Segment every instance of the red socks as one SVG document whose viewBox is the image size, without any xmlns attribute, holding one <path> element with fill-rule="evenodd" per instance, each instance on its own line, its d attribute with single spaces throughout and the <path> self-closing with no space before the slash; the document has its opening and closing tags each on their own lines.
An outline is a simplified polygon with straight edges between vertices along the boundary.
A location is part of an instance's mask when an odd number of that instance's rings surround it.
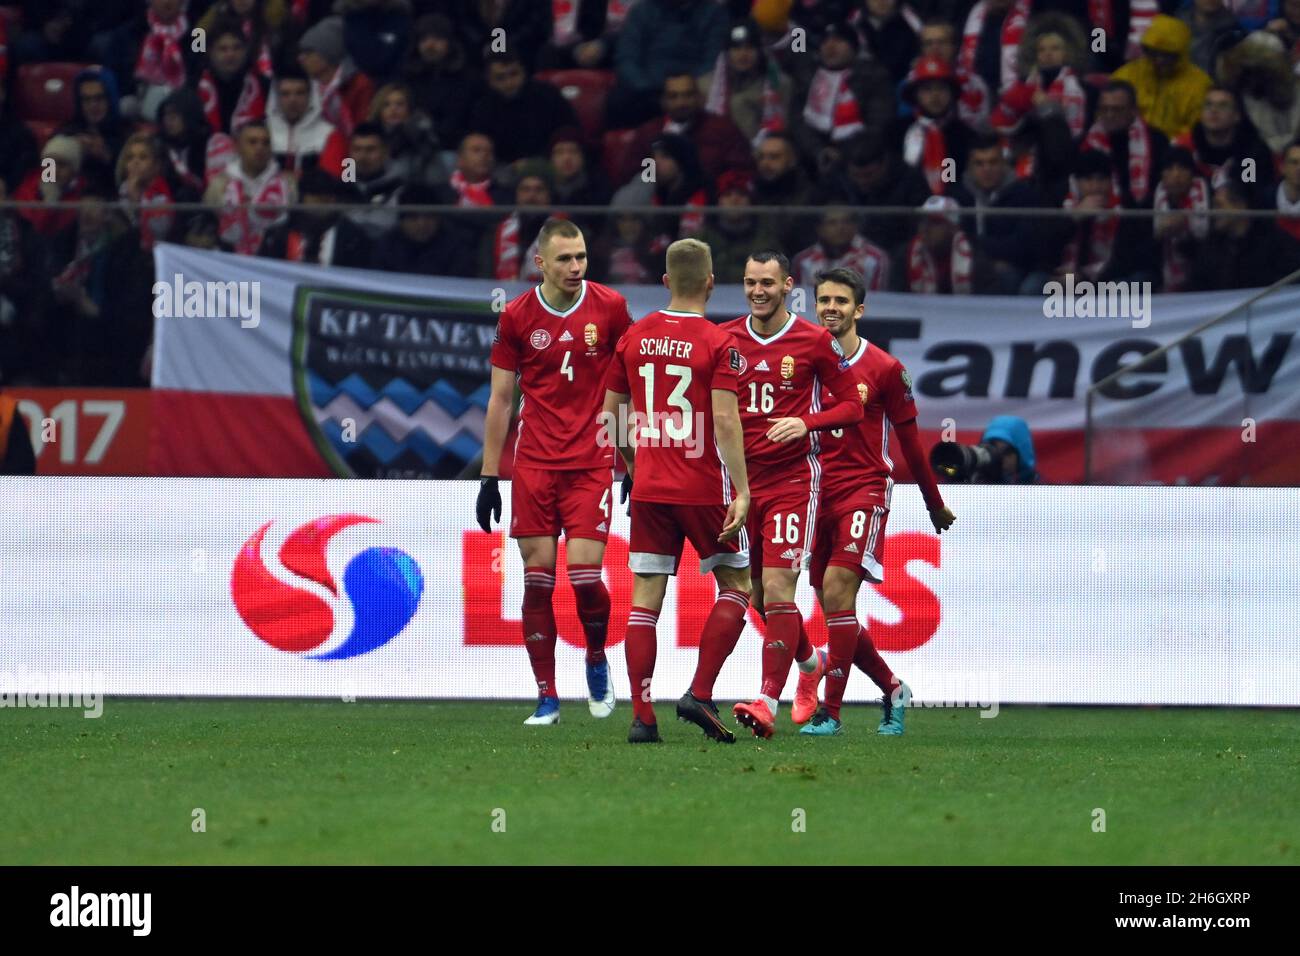
<svg viewBox="0 0 1300 956">
<path fill-rule="evenodd" d="M 825 679 L 824 705 L 829 715 L 838 720 L 849 673 L 852 666 L 860 628 L 853 610 L 830 612 L 826 617 L 829 635 L 827 671 Z"/>
<path fill-rule="evenodd" d="M 859 628 L 853 663 L 868 676 L 885 695 L 891 695 L 900 682 L 875 648 L 865 628 Z"/>
<path fill-rule="evenodd" d="M 793 602 L 767 603 L 766 610 L 767 637 L 762 650 L 762 671 L 763 675 L 761 695 L 778 700 L 787 680 L 791 663 L 799 643 L 802 616 Z"/>
<path fill-rule="evenodd" d="M 696 672 L 690 689 L 695 698 L 711 701 L 715 682 L 727 658 L 733 650 L 744 628 L 749 599 L 743 592 L 724 588 L 719 594 L 702 631 Z"/>
<path fill-rule="evenodd" d="M 540 697 L 556 697 L 555 678 L 555 651 L 557 632 L 552 604 L 552 596 L 555 585 L 555 575 L 550 569 L 543 567 L 527 567 L 524 576 L 524 594 L 522 614 L 522 629 L 528 653 Z"/>
<path fill-rule="evenodd" d="M 627 662 L 634 714 L 645 724 L 652 725 L 656 723 L 651 694 L 651 681 L 654 671 L 657 647 L 656 638 L 657 612 L 633 605 L 629 612 L 624 648 Z"/>
<path fill-rule="evenodd" d="M 605 646 L 610 610 L 610 598 L 602 579 L 601 565 L 570 565 L 568 567 L 568 577 L 574 591 L 579 619 L 582 624 L 586 641 L 586 660 L 589 665 L 605 661 Z"/>
</svg>

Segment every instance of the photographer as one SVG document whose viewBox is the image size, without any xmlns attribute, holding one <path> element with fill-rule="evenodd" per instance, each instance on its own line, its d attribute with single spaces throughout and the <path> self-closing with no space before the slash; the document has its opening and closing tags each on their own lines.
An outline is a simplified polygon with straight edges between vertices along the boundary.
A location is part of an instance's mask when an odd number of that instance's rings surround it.
<svg viewBox="0 0 1300 956">
<path fill-rule="evenodd" d="M 991 420 L 977 445 L 964 445 L 954 442 L 941 442 L 932 447 L 929 463 L 936 474 L 951 481 L 978 484 L 1019 484 L 1038 483 L 1041 479 L 1035 468 L 1036 460 L 1029 427 L 1023 419 L 1012 416 L 998 416 Z"/>
</svg>

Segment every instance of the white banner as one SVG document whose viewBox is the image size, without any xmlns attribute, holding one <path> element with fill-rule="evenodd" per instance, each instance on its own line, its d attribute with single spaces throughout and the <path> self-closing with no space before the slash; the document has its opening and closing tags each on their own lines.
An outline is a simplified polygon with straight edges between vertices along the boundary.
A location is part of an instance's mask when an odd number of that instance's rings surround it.
<svg viewBox="0 0 1300 956">
<path fill-rule="evenodd" d="M 1038 297 L 1011 297 L 873 294 L 868 302 L 866 334 L 908 366 L 915 384 L 922 428 L 939 428 L 949 418 L 961 429 L 981 428 L 994 415 L 1013 414 L 1026 419 L 1034 430 L 1082 429 L 1086 387 L 1247 298 L 1248 290 L 1215 293 L 1099 298 L 1091 310 L 1083 309 L 1082 291 L 1074 289 L 1066 305 Z M 470 319 L 499 308 L 527 285 L 312 266 L 163 245 L 155 253 L 161 305 L 156 325 L 154 387 L 189 391 L 285 397 L 295 396 L 292 350 L 297 320 L 306 339 L 324 338 L 330 315 L 301 308 L 303 291 L 340 292 L 339 302 L 365 293 L 382 299 L 352 327 L 329 328 L 333 342 L 353 337 L 359 347 L 383 353 L 377 367 L 397 368 L 402 354 L 458 337 L 468 344 Z M 1098 403 L 1099 421 L 1134 428 L 1240 427 L 1244 416 L 1259 421 L 1300 421 L 1300 347 L 1295 342 L 1300 289 L 1288 289 L 1267 298 L 1246 313 L 1190 341 Z M 184 316 L 187 289 L 226 291 L 229 282 L 254 284 L 244 290 L 244 304 L 257 304 L 256 322 L 231 308 L 223 318 Z M 742 288 L 722 276 L 708 308 L 714 318 L 731 318 L 748 312 Z M 667 292 L 660 286 L 622 287 L 635 318 L 665 306 Z M 812 289 L 795 289 L 790 303 L 799 314 L 814 316 Z M 399 320 L 381 321 L 390 302 L 401 302 Z M 1078 317 L 1079 311 L 1105 312 L 1110 317 Z M 437 307 L 417 316 L 421 300 Z M 477 351 L 485 359 L 490 336 Z"/>
<path fill-rule="evenodd" d="M 532 698 L 535 691 L 518 624 L 523 572 L 515 546 L 501 535 L 485 535 L 473 525 L 474 483 L 464 482 L 0 478 L 0 496 L 12 504 L 0 526 L 0 697 L 18 674 L 78 673 L 101 676 L 108 694 L 432 698 Z M 962 487 L 944 489 L 959 522 L 940 539 L 932 533 L 917 494 L 900 488 L 888 528 L 885 583 L 863 589 L 859 609 L 889 663 L 923 701 L 989 706 L 1001 702 L 1103 704 L 1300 705 L 1300 656 L 1291 624 L 1300 583 L 1293 547 L 1300 529 L 1300 494 L 1295 489 Z M 696 662 L 695 642 L 714 592 L 689 566 L 671 587 L 660 620 L 655 697 L 668 704 L 686 689 Z M 620 700 L 629 698 L 621 643 L 631 584 L 626 565 L 627 518 L 617 508 L 605 571 L 615 609 L 610 630 L 610 658 Z M 560 635 L 558 683 L 562 698 L 585 698 L 580 634 L 562 571 L 556 595 Z M 761 640 L 751 625 L 723 671 L 716 691 L 720 700 L 750 699 L 759 689 Z M 805 581 L 797 597 L 815 641 L 824 632 Z M 852 675 L 847 699 L 868 700 L 879 695 L 863 674 Z"/>
</svg>

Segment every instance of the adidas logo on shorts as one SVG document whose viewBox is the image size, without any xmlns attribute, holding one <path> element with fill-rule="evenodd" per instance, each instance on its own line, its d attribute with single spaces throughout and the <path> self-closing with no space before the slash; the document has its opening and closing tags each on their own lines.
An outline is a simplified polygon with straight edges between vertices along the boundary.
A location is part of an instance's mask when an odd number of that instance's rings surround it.
<svg viewBox="0 0 1300 956">
<path fill-rule="evenodd" d="M 850 542 L 843 550 L 855 554 L 859 553 L 859 549 L 856 542 Z"/>
<path fill-rule="evenodd" d="M 597 530 L 604 533 L 608 532 L 607 522 L 603 521 L 597 525 Z"/>
<path fill-rule="evenodd" d="M 767 372 L 771 370 L 768 364 L 764 358 L 755 367 L 755 371 L 760 371 Z"/>
<path fill-rule="evenodd" d="M 566 329 L 563 333 L 559 338 L 558 341 L 561 342 L 573 341 L 573 337 L 570 331 Z"/>
<path fill-rule="evenodd" d="M 788 549 L 782 553 L 781 558 L 787 560 L 798 560 L 802 558 L 804 552 L 799 548 L 795 548 L 793 549 Z"/>
</svg>

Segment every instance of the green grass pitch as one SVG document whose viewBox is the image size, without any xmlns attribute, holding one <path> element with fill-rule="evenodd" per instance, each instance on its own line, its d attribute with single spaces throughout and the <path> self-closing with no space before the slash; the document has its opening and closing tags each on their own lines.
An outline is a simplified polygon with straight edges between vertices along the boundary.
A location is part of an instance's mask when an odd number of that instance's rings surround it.
<svg viewBox="0 0 1300 956">
<path fill-rule="evenodd" d="M 1300 711 L 1151 709 L 1005 708 L 992 720 L 973 710 L 913 709 L 904 738 L 876 737 L 877 708 L 846 707 L 844 736 L 815 740 L 794 734 L 783 704 L 778 737 L 764 743 L 744 736 L 733 746 L 716 745 L 671 717 L 672 702 L 658 704 L 664 745 L 631 747 L 624 740 L 631 712 L 624 701 L 609 721 L 592 720 L 583 702 L 566 702 L 559 726 L 526 729 L 527 703 L 109 699 L 99 720 L 72 710 L 0 710 L 5 772 L 0 791 L 0 844 L 8 864 L 504 864 L 763 863 L 800 864 L 1292 864 L 1300 860 L 1300 746 Z M 204 812 L 206 832 L 193 832 L 196 808 Z M 1097 808 L 1105 812 L 1105 832 L 1094 832 Z"/>
</svg>

